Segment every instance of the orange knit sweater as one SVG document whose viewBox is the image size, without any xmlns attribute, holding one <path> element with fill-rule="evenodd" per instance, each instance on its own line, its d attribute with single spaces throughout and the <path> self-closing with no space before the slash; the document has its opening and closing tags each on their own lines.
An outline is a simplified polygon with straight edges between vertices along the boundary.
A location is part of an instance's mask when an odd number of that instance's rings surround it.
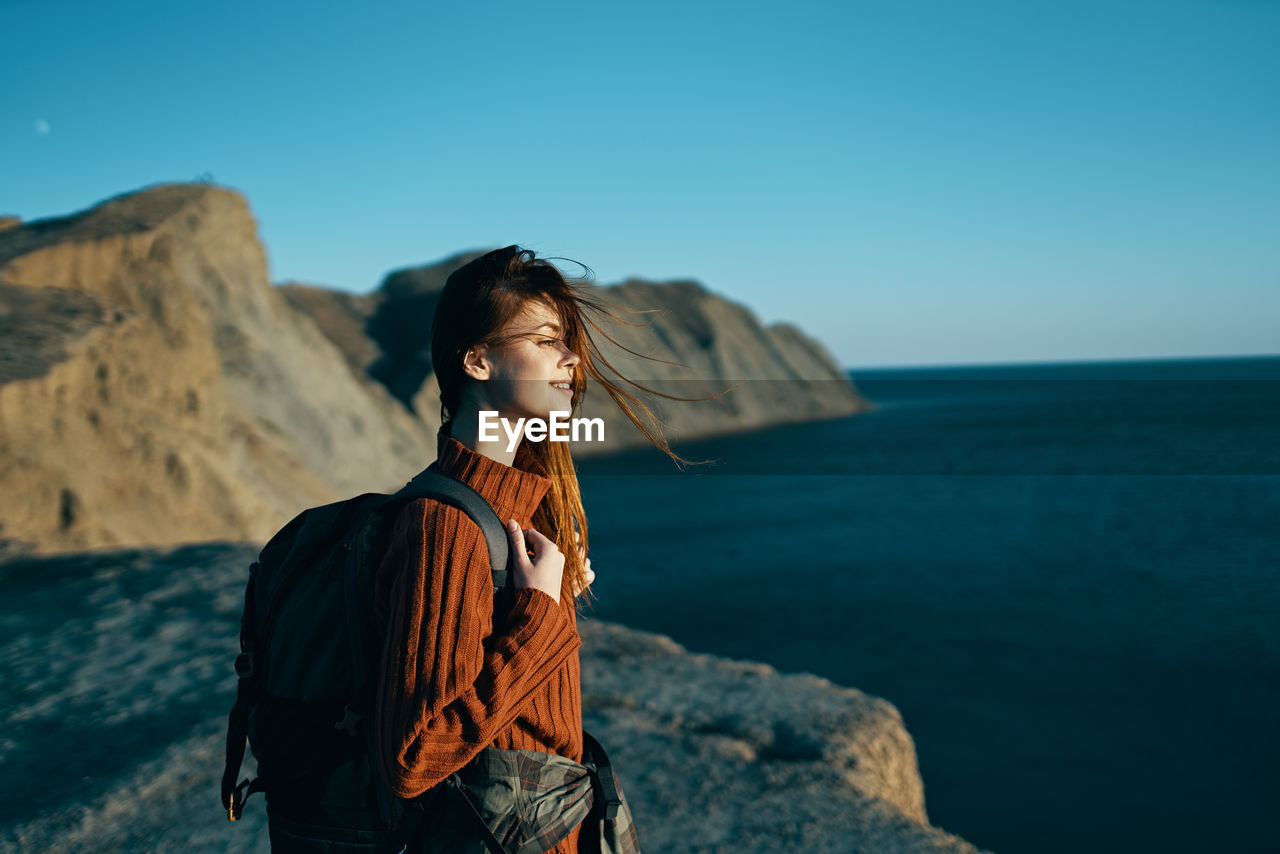
<svg viewBox="0 0 1280 854">
<path fill-rule="evenodd" d="M 579 651 L 575 601 L 566 591 L 558 603 L 545 592 L 531 588 L 517 588 L 508 618 L 494 626 L 493 590 L 487 548 L 478 526 L 462 511 L 433 499 L 419 499 L 404 507 L 393 526 L 387 551 L 375 575 L 375 609 L 387 619 L 376 711 L 379 769 L 395 795 L 413 798 L 457 770 L 486 746 L 552 752 L 580 762 L 583 754 Z M 551 484 L 545 469 L 523 445 L 510 467 L 473 451 L 449 435 L 447 423 L 438 435 L 438 470 L 470 485 L 492 504 L 503 524 L 513 517 L 525 529 Z M 557 854 L 577 854 L 579 828 L 552 850 Z"/>
</svg>

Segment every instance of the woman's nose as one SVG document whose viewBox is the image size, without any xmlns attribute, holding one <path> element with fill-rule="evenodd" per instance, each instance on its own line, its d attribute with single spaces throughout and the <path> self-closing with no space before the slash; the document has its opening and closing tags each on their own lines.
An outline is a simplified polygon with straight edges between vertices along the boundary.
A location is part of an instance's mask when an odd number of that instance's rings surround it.
<svg viewBox="0 0 1280 854">
<path fill-rule="evenodd" d="M 563 363 L 569 366 L 573 366 L 580 362 L 580 357 L 565 344 L 562 343 L 560 346 L 564 353 L 562 360 Z"/>
</svg>

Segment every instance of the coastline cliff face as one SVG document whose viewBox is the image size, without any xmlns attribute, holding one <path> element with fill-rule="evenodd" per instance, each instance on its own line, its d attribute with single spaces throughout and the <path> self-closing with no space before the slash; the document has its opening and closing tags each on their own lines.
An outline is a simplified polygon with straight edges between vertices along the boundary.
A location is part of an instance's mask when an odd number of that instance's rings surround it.
<svg viewBox="0 0 1280 854">
<path fill-rule="evenodd" d="M 354 380 L 334 347 L 309 318 L 295 311 L 268 282 L 265 255 L 245 199 L 233 191 L 202 185 L 163 185 L 112 199 L 70 217 L 21 224 L 0 231 L 0 316 L 43 341 L 41 356 L 5 373 L 0 390 L 0 473 L 6 493 L 24 498 L 5 505 L 1 535 L 53 551 L 126 543 L 169 543 L 216 538 L 262 540 L 302 506 L 393 483 L 430 461 L 435 449 L 431 429 L 396 405 L 379 385 Z M 1 346 L 7 354 L 24 350 L 11 339 Z"/>
<path fill-rule="evenodd" d="M 590 288 L 590 293 L 623 323 L 592 315 L 615 341 L 595 336 L 605 360 L 617 372 L 656 391 L 682 398 L 716 398 L 686 403 L 638 393 L 664 423 L 664 434 L 673 442 L 787 423 L 841 417 L 872 409 L 820 344 L 789 323 L 763 326 L 748 308 L 716 294 L 695 281 L 653 282 L 635 279 L 616 285 Z M 427 331 L 448 273 L 484 253 L 473 251 L 453 256 L 436 264 L 391 273 L 378 290 L 361 298 L 301 283 L 288 283 L 279 288 L 295 308 L 311 317 L 343 354 L 354 376 L 382 383 L 392 395 L 424 419 L 439 423 L 438 389 L 431 368 Z M 576 416 L 604 420 L 606 442 L 575 445 L 575 455 L 588 457 L 648 443 L 602 388 L 591 384 Z"/>
<path fill-rule="evenodd" d="M 0 542 L 13 551 L 56 552 L 116 545 L 170 544 L 215 539 L 262 541 L 301 509 L 367 491 L 394 490 L 433 460 L 440 408 L 426 338 L 437 297 L 449 273 L 481 252 L 462 253 L 434 264 L 392 272 L 374 293 L 358 296 L 302 285 L 273 287 L 248 201 L 234 190 L 202 184 L 163 184 L 115 197 L 71 216 L 28 222 L 6 219 L 0 236 L 0 481 L 7 496 L 0 513 Z M 763 328 L 750 312 L 690 281 L 663 284 L 635 281 L 595 290 L 626 321 L 628 310 L 661 309 L 645 326 L 610 328 L 621 344 L 663 361 L 640 359 L 612 348 L 608 359 L 632 378 L 681 397 L 701 397 L 738 387 L 715 402 L 683 403 L 652 399 L 672 439 L 687 439 L 795 420 L 836 417 L 871 408 L 817 343 L 785 323 Z M 601 389 L 590 386 L 580 416 L 603 418 L 609 427 L 604 445 L 578 444 L 577 453 L 590 455 L 645 441 Z"/>
<path fill-rule="evenodd" d="M 615 325 L 607 328 L 617 343 L 597 341 L 608 363 L 623 375 L 661 393 L 684 398 L 713 398 L 687 402 L 640 394 L 665 425 L 662 429 L 667 440 L 680 441 L 740 431 L 745 424 L 754 428 L 852 415 L 872 408 L 818 342 L 786 323 L 764 326 L 747 307 L 715 294 L 693 280 L 665 283 L 633 280 L 599 290 L 613 314 L 638 326 Z M 600 417 L 606 424 L 606 442 L 581 446 L 582 457 L 646 444 L 647 440 L 602 389 L 590 386 L 580 412 L 584 417 Z"/>
</svg>

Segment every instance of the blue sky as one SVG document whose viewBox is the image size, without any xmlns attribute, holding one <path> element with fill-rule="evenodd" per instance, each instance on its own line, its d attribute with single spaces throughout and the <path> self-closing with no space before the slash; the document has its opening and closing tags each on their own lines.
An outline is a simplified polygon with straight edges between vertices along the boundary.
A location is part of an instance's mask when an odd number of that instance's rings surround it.
<svg viewBox="0 0 1280 854">
<path fill-rule="evenodd" d="M 579 3 L 85 2 L 0 0 L 7 83 L 0 90 L 0 210 L 29 219 L 64 214 L 150 183 L 211 177 L 246 194 L 257 218 L 274 281 L 299 280 L 365 293 L 388 271 L 469 250 L 515 243 L 589 264 L 601 285 L 631 277 L 693 279 L 752 308 L 763 320 L 796 322 L 849 367 L 1280 353 L 1280 2 L 1033 2 L 709 2 Z"/>
</svg>

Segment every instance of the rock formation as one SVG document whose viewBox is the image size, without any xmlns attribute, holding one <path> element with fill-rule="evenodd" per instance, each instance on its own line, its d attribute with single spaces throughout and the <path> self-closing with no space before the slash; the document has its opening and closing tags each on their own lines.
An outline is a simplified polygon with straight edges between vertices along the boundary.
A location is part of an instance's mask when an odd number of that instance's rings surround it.
<svg viewBox="0 0 1280 854">
<path fill-rule="evenodd" d="M 0 230 L 0 544 L 15 550 L 62 551 L 122 544 L 166 544 L 215 539 L 261 541 L 302 508 L 363 492 L 395 489 L 434 458 L 440 407 L 428 350 L 428 333 L 437 295 L 448 274 L 480 252 L 391 273 L 374 293 L 359 296 L 295 284 L 273 288 L 250 207 L 238 192 L 206 184 L 166 184 L 115 197 L 71 216 L 27 222 L 8 217 Z M 608 358 L 629 377 L 682 397 L 704 397 L 738 386 L 713 402 L 681 403 L 652 399 L 673 440 L 751 429 L 782 421 L 837 417 L 870 408 L 818 344 L 786 323 L 763 328 L 748 310 L 688 281 L 663 284 L 634 281 L 595 291 L 626 320 L 630 310 L 662 309 L 648 325 L 608 327 L 621 344 L 662 361 L 636 358 L 601 340 Z M 600 388 L 590 388 L 580 415 L 605 418 L 609 443 L 577 446 L 583 456 L 644 441 Z"/>
<path fill-rule="evenodd" d="M 204 185 L 163 185 L 115 198 L 73 216 L 27 223 L 0 231 L 0 317 L 22 334 L 3 343 L 4 384 L 0 386 L 0 476 L 5 496 L 0 535 L 52 551 L 125 543 L 168 543 L 219 538 L 261 540 L 303 506 L 404 481 L 434 457 L 434 432 L 373 383 L 359 383 L 346 368 L 339 353 L 310 318 L 294 310 L 268 282 L 265 256 L 245 199 L 233 191 Z"/>
<path fill-rule="evenodd" d="M 631 279 L 618 285 L 588 289 L 622 324 L 598 315 L 590 315 L 615 342 L 594 333 L 605 360 L 619 373 L 659 392 L 686 398 L 718 397 L 710 401 L 682 402 L 641 394 L 643 401 L 661 417 L 670 440 L 699 438 L 782 423 L 849 416 L 872 408 L 819 343 L 788 323 L 763 326 L 748 308 L 715 294 L 693 280 L 658 283 Z M 396 271 L 374 293 L 359 297 L 299 283 L 288 283 L 280 288 L 297 309 L 308 314 L 343 353 L 354 375 L 384 384 L 389 392 L 424 419 L 439 421 L 438 389 L 433 380 L 427 334 L 439 294 L 449 273 L 483 253 L 475 251 L 455 255 L 436 264 Z M 605 420 L 607 442 L 576 445 L 575 454 L 586 457 L 648 442 L 601 388 L 591 385 L 577 416 Z"/>
</svg>

